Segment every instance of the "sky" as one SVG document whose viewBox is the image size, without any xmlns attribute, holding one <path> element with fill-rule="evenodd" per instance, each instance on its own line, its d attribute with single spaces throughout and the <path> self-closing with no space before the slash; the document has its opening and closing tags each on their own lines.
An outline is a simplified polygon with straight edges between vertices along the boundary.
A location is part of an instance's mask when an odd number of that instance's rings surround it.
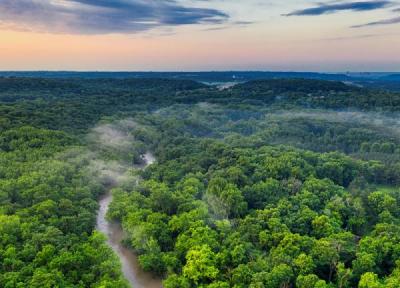
<svg viewBox="0 0 400 288">
<path fill-rule="evenodd" d="M 342 72 L 349 71 L 400 71 L 400 0 L 335 1 L 329 0 L 310 1 L 300 0 L 0 0 L 0 70 L 66 70 L 89 71 L 202 71 L 237 70 Z"/>
</svg>

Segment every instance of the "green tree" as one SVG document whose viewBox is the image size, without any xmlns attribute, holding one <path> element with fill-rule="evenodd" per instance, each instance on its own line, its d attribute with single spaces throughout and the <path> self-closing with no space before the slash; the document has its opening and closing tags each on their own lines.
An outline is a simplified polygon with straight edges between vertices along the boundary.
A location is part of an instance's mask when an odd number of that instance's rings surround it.
<svg viewBox="0 0 400 288">
<path fill-rule="evenodd" d="M 219 273 L 219 271 L 216 265 L 216 256 L 208 245 L 203 245 L 201 246 L 194 247 L 190 250 L 189 250 L 186 256 L 187 263 L 183 268 L 183 275 L 194 282 L 197 285 L 202 282 L 216 279 Z"/>
</svg>

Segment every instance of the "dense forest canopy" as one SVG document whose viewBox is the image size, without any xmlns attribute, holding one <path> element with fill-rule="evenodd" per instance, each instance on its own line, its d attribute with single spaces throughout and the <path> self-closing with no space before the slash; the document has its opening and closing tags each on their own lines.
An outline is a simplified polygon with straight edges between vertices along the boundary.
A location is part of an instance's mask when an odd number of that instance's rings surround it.
<svg viewBox="0 0 400 288">
<path fill-rule="evenodd" d="M 299 79 L 256 80 L 224 89 L 188 80 L 156 79 L 94 79 L 0 78 L 0 287 L 128 287 L 117 257 L 107 245 L 104 236 L 94 229 L 99 197 L 113 184 L 113 198 L 108 218 L 120 222 L 126 234 L 125 245 L 137 252 L 142 268 L 162 277 L 166 288 L 205 287 L 214 288 L 269 287 L 330 287 L 391 288 L 400 287 L 400 122 L 400 94 L 386 90 L 363 88 L 339 82 Z M 143 171 L 133 169 L 146 151 L 152 151 L 158 161 Z"/>
</svg>

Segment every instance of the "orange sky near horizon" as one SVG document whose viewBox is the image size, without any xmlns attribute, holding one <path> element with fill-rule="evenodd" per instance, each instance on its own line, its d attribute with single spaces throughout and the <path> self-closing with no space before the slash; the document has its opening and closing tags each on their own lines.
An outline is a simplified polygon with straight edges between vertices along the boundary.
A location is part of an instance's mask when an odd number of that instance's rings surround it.
<svg viewBox="0 0 400 288">
<path fill-rule="evenodd" d="M 20 31 L 7 28 L 0 29 L 0 70 L 85 70 L 140 71 L 228 70 L 347 71 L 400 71 L 400 25 L 383 26 L 368 28 L 352 29 L 347 27 L 372 20 L 372 12 L 375 18 L 384 17 L 386 12 L 381 11 L 379 16 L 375 11 L 348 17 L 337 15 L 327 15 L 322 18 L 297 18 L 276 16 L 272 19 L 257 20 L 251 25 L 205 27 L 201 25 L 184 25 L 177 27 L 170 27 L 129 34 L 118 33 L 99 35 L 87 35 Z"/>
</svg>

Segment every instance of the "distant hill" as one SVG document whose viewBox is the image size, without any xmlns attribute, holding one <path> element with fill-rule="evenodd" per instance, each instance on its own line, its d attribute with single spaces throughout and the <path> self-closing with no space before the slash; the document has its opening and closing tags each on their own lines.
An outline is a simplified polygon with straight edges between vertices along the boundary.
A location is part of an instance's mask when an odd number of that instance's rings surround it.
<svg viewBox="0 0 400 288">
<path fill-rule="evenodd" d="M 53 71 L 4 71 L 0 73 L 0 77 L 23 77 L 46 78 L 83 78 L 87 79 L 106 78 L 156 78 L 179 79 L 184 79 L 193 80 L 201 82 L 225 82 L 236 81 L 240 82 L 258 79 L 294 78 L 317 79 L 343 81 L 349 81 L 353 78 L 343 74 L 315 73 L 313 72 L 276 72 L 246 71 L 204 72 L 85 72 L 63 71 L 51 72 Z"/>
<path fill-rule="evenodd" d="M 222 85 L 225 83 L 242 83 L 254 80 L 283 79 L 311 79 L 318 80 L 339 81 L 358 86 L 363 86 L 371 88 L 396 91 L 400 91 L 400 73 L 393 73 L 389 72 L 383 73 L 366 72 L 356 73 L 327 73 L 305 72 L 284 72 L 262 71 L 224 71 L 218 72 L 214 71 L 204 72 L 133 72 L 93 72 L 65 71 L 0 71 L 0 77 L 14 77 L 39 78 L 62 79 L 69 79 L 73 78 L 80 79 L 148 79 L 148 78 L 189 80 L 204 83 L 210 85 Z"/>
<path fill-rule="evenodd" d="M 157 86 L 157 87 L 161 86 L 170 90 L 186 90 L 197 89 L 207 87 L 205 84 L 190 80 L 186 80 L 158 78 L 126 79 L 101 78 L 85 79 L 77 78 L 67 79 L 61 78 L 21 77 L 0 77 L 0 88 L 2 91 L 18 89 L 21 91 L 27 90 L 31 91 L 33 90 L 72 89 L 72 88 L 81 89 L 88 87 L 92 88 L 94 84 L 99 85 L 96 87 L 127 89 L 139 89 L 150 90 Z"/>
<path fill-rule="evenodd" d="M 177 92 L 188 91 L 210 87 L 197 81 L 174 79 L 152 78 L 135 79 L 137 78 L 121 79 L 117 79 L 109 78 L 105 79 L 95 78 L 91 79 L 75 78 L 65 78 L 13 77 L 0 77 L 0 102 L 13 102 L 18 99 L 32 100 L 40 98 L 44 99 L 48 99 L 66 98 L 71 99 L 80 98 L 83 94 L 86 98 L 90 96 L 119 95 L 128 95 L 132 94 L 151 95 L 159 96 L 161 94 L 160 90 L 164 93 L 168 93 L 173 95 Z"/>
<path fill-rule="evenodd" d="M 387 81 L 400 81 L 400 74 L 390 74 L 392 75 L 388 75 L 380 79 Z"/>
<path fill-rule="evenodd" d="M 333 81 L 329 81 L 313 79 L 273 79 L 271 80 L 257 80 L 248 82 L 238 85 L 233 88 L 235 90 L 250 91 L 258 93 L 263 92 L 274 91 L 274 93 L 282 93 L 286 92 L 303 93 L 328 92 L 349 92 L 359 90 L 357 87 L 348 85 L 342 82 Z"/>
<path fill-rule="evenodd" d="M 345 82 L 307 79 L 270 79 L 268 80 L 257 80 L 251 81 L 237 85 L 229 89 L 225 90 L 225 94 L 221 94 L 218 101 L 224 103 L 261 103 L 265 103 L 283 105 L 292 105 L 313 108 L 347 109 L 352 108 L 367 110 L 383 109 L 390 111 L 398 111 L 400 108 L 400 93 L 388 91 L 359 87 L 352 85 L 345 84 Z"/>
</svg>

